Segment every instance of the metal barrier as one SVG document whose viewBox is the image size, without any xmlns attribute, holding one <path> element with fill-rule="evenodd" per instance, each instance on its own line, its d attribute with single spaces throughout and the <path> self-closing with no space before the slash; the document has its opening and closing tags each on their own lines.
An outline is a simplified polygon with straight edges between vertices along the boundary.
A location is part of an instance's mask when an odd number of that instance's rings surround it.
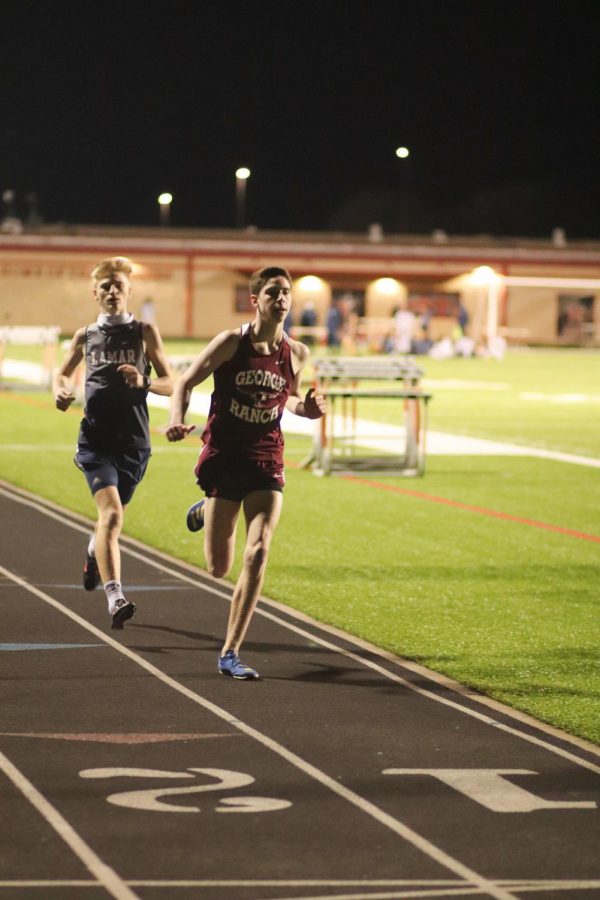
<svg viewBox="0 0 600 900">
<path fill-rule="evenodd" d="M 384 470 L 408 476 L 419 476 L 425 472 L 426 441 L 428 402 L 432 398 L 419 387 L 424 373 L 411 357 L 329 357 L 314 360 L 315 388 L 328 399 L 329 411 L 316 425 L 312 453 L 302 464 L 304 468 L 311 466 L 315 474 L 326 475 L 339 471 L 371 471 Z M 373 434 L 368 441 L 358 431 L 358 402 L 362 399 L 387 399 L 395 402 L 400 409 L 399 424 L 384 440 L 391 440 L 392 450 L 384 454 L 364 454 L 364 444 L 373 443 Z M 363 380 L 395 382 L 393 386 L 362 388 L 359 384 Z"/>
</svg>

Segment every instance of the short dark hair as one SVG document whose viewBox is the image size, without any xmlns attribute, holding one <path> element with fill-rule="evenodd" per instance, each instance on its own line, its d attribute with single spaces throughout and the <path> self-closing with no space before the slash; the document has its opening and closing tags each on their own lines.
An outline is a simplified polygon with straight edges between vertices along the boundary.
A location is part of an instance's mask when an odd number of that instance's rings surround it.
<svg viewBox="0 0 600 900">
<path fill-rule="evenodd" d="M 274 266 L 268 266 L 254 272 L 250 277 L 249 283 L 251 295 L 258 295 L 268 281 L 273 278 L 281 276 L 286 278 L 289 282 L 291 287 L 292 281 L 291 276 L 285 268 Z"/>
</svg>

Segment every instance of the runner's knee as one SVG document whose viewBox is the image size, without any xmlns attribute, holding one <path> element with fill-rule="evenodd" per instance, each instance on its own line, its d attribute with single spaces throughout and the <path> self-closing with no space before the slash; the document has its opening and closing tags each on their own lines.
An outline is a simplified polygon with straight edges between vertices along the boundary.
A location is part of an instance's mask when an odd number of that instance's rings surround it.
<svg viewBox="0 0 600 900">
<path fill-rule="evenodd" d="M 245 547 L 244 556 L 244 564 L 246 568 L 256 574 L 263 570 L 267 561 L 269 546 L 269 540 L 262 538 Z"/>
<path fill-rule="evenodd" d="M 207 568 L 210 575 L 216 578 L 223 578 L 229 573 L 231 566 L 227 564 L 227 562 L 218 560 L 220 561 L 211 561 L 207 562 Z"/>
<path fill-rule="evenodd" d="M 207 568 L 210 575 L 216 578 L 224 578 L 229 572 L 233 562 L 233 554 L 231 553 L 224 555 L 221 553 L 212 553 L 205 548 L 205 552 Z"/>
<path fill-rule="evenodd" d="M 110 532 L 121 530 L 123 522 L 123 512 L 121 508 L 112 506 L 102 510 L 99 515 L 99 522 L 101 526 L 105 528 Z"/>
</svg>

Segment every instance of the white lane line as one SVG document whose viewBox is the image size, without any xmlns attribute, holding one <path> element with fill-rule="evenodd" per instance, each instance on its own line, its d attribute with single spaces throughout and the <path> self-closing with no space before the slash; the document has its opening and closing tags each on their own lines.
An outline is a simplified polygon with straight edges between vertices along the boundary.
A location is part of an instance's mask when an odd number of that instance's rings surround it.
<svg viewBox="0 0 600 900">
<path fill-rule="evenodd" d="M 240 879 L 236 880 L 196 879 L 166 880 L 146 879 L 127 879 L 127 885 L 138 887 L 198 887 L 205 888 L 216 887 L 223 888 L 246 887 L 275 887 L 279 888 L 298 887 L 306 888 L 315 887 L 410 887 L 453 888 L 464 887 L 464 881 L 447 879 L 377 879 L 373 880 L 297 879 Z M 64 886 L 98 887 L 98 882 L 89 880 L 41 880 L 0 880 L 0 887 L 41 887 Z"/>
<path fill-rule="evenodd" d="M 400 900 L 402 898 L 439 897 L 461 897 L 469 895 L 480 895 L 484 892 L 478 887 L 464 886 L 464 882 L 455 887 L 423 888 L 419 889 L 402 887 L 392 891 L 380 892 L 365 891 L 365 887 L 369 887 L 368 883 L 357 883 L 356 887 L 360 887 L 360 893 L 353 893 L 318 895 L 310 894 L 303 897 L 296 895 L 279 898 L 270 898 L 270 900 Z M 42 887 L 99 887 L 96 882 L 42 882 L 0 882 L 0 889 L 7 887 L 29 888 Z M 196 882 L 158 882 L 129 881 L 130 886 L 145 887 L 162 887 L 179 888 L 216 887 L 229 886 L 229 883 L 223 884 L 219 882 L 208 883 Z M 247 882 L 245 886 L 261 886 L 265 884 L 282 888 L 287 888 L 293 883 L 279 882 L 275 883 Z M 301 884 L 296 886 L 312 886 Z"/>
<path fill-rule="evenodd" d="M 483 894 L 479 887 L 468 887 L 437 889 L 403 890 L 387 892 L 367 893 L 363 890 L 359 893 L 353 893 L 318 895 L 311 894 L 303 897 L 294 896 L 293 898 L 285 897 L 270 898 L 270 900 L 401 900 L 401 898 L 446 897 L 460 897 Z"/>
<path fill-rule="evenodd" d="M 281 757 L 308 776 L 321 784 L 417 848 L 440 865 L 499 900 L 515 900 L 514 895 L 480 875 L 436 846 L 399 820 L 390 815 L 369 801 L 337 781 L 276 741 L 234 716 L 226 710 L 208 700 L 166 674 L 133 651 L 107 635 L 56 600 L 4 567 L 0 565 L 0 574 L 39 598 L 72 620 L 155 677 L 161 682 L 239 730 Z"/>
<path fill-rule="evenodd" d="M 480 712 L 425 688 L 420 687 L 374 662 L 351 652 L 295 625 L 263 609 L 258 605 L 256 613 L 301 636 L 349 658 L 366 668 L 370 668 L 387 678 L 428 699 L 449 707 L 492 727 L 540 747 L 595 773 L 600 775 L 600 764 L 593 763 L 547 741 L 500 722 L 486 714 Z M 192 576 L 150 558 L 148 553 L 161 557 L 174 565 L 192 569 L 186 562 L 176 560 L 150 547 L 146 549 L 142 543 L 126 536 L 122 543 L 122 551 L 162 572 L 231 602 L 231 593 L 213 586 L 198 575 Z M 561 732 L 491 699 L 468 694 L 468 698 L 491 708 L 505 716 L 522 720 L 525 724 L 596 754 L 600 754 L 600 748 Z M 64 516 L 78 515 L 54 505 L 58 513 L 19 493 L 12 493 L 9 486 L 9 491 L 0 487 L 0 494 L 29 507 L 89 536 L 92 525 L 80 525 Z M 374 654 L 387 658 L 386 652 L 357 638 L 342 633 L 334 627 L 313 620 L 304 614 L 261 596 L 260 603 L 270 605 L 300 619 L 315 628 L 329 632 Z M 460 695 L 462 686 L 407 660 L 387 659 L 393 664 L 407 667 Z M 127 541 L 139 547 L 140 552 L 128 546 Z"/>
<path fill-rule="evenodd" d="M 387 879 L 358 881 L 328 880 L 232 880 L 225 881 L 209 880 L 166 881 L 154 880 L 131 880 L 127 882 L 130 886 L 143 887 L 223 887 L 227 888 L 244 887 L 306 887 L 402 887 L 447 889 L 458 888 L 464 890 L 469 888 L 463 881 L 434 879 Z M 540 880 L 532 879 L 498 879 L 497 884 L 520 891 L 596 890 L 600 888 L 600 879 L 575 880 L 545 879 Z"/>
<path fill-rule="evenodd" d="M 502 731 L 548 750 L 595 773 L 600 775 L 600 765 L 582 759 L 562 748 L 556 747 L 544 740 L 520 731 L 516 728 L 504 724 L 492 718 L 488 715 L 466 707 L 457 702 L 414 684 L 408 680 L 391 672 L 382 666 L 370 660 L 366 660 L 354 653 L 327 641 L 281 619 L 265 610 L 257 610 L 265 617 L 285 626 L 298 634 L 342 655 L 375 671 L 402 686 L 407 688 L 428 700 L 432 700 L 456 710 L 498 730 Z"/>
<path fill-rule="evenodd" d="M 502 723 L 485 713 L 463 706 L 460 702 L 441 696 L 435 692 L 419 686 L 378 664 L 289 622 L 258 606 L 254 614 L 260 615 L 312 642 L 317 643 L 325 648 L 341 655 L 366 668 L 370 668 L 377 673 L 427 699 L 432 700 L 460 712 L 496 729 L 548 750 L 555 754 L 597 774 L 600 774 L 600 765 L 581 758 L 567 750 L 553 745 L 541 738 L 522 732 L 517 728 Z M 177 577 L 206 591 L 230 601 L 232 595 L 203 582 L 153 560 L 141 553 L 127 547 L 128 554 L 147 564 L 154 566 L 166 574 Z M 511 710 L 507 709 L 505 714 L 510 715 Z M 318 622 L 314 627 L 321 627 Z"/>
<path fill-rule="evenodd" d="M 25 888 L 60 887 L 88 887 L 97 889 L 99 885 L 97 881 L 69 880 L 52 880 L 48 879 L 44 880 L 0 880 L 0 888 Z M 130 886 L 133 883 L 129 882 Z"/>
<path fill-rule="evenodd" d="M 248 887 L 276 887 L 280 888 L 299 887 L 305 888 L 316 887 L 367 887 L 371 888 L 384 887 L 395 887 L 458 888 L 464 888 L 465 884 L 464 880 L 444 879 L 367 879 L 363 880 L 341 879 L 261 879 L 197 880 L 193 879 L 177 881 L 167 880 L 143 880 L 131 879 L 127 883 L 140 887 L 216 887 L 225 888 Z"/>
<path fill-rule="evenodd" d="M 438 890 L 469 889 L 462 880 L 414 879 L 344 880 L 293 879 L 229 880 L 161 880 L 127 879 L 126 884 L 130 887 L 169 888 L 229 888 L 268 887 L 289 888 L 300 887 L 304 888 L 319 887 L 356 887 L 371 888 L 382 887 L 434 889 Z M 497 883 L 521 892 L 539 891 L 596 890 L 600 889 L 600 880 L 559 880 L 537 880 L 499 879 Z M 0 880 L 0 888 L 84 887 L 99 888 L 96 880 Z M 299 900 L 295 897 L 286 900 Z"/>
<path fill-rule="evenodd" d="M 34 807 L 70 848 L 88 870 L 97 879 L 97 883 L 105 888 L 110 895 L 118 900 L 138 900 L 137 895 L 133 893 L 117 873 L 100 859 L 64 818 L 4 754 L 0 751 L 0 768 L 14 785 Z"/>
</svg>

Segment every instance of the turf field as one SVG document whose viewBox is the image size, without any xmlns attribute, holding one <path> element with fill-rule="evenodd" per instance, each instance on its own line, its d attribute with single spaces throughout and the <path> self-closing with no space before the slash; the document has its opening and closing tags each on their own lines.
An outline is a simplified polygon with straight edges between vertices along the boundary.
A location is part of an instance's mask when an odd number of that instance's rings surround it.
<svg viewBox="0 0 600 900">
<path fill-rule="evenodd" d="M 598 586 L 600 539 L 598 468 L 525 457 L 429 456 L 426 476 L 419 480 L 370 475 L 362 479 L 318 478 L 296 466 L 308 449 L 307 439 L 291 436 L 287 440 L 288 478 L 284 512 L 273 547 L 265 594 L 430 667 L 568 731 L 600 743 L 600 626 Z M 501 362 L 486 360 L 422 361 L 433 396 L 430 428 L 600 458 L 600 354 L 591 351 L 513 351 Z M 92 517 L 95 510 L 84 481 L 71 462 L 80 411 L 58 414 L 48 393 L 7 392 L 0 395 L 0 477 Z M 202 563 L 201 540 L 185 531 L 182 513 L 197 495 L 191 472 L 199 442 L 171 446 L 156 432 L 153 462 L 128 514 L 127 532 L 179 558 Z M 385 422 L 394 418 L 388 401 L 365 401 L 359 415 Z M 153 426 L 159 430 L 167 414 L 153 411 Z M 203 609 L 190 609 L 200 622 Z"/>
</svg>

